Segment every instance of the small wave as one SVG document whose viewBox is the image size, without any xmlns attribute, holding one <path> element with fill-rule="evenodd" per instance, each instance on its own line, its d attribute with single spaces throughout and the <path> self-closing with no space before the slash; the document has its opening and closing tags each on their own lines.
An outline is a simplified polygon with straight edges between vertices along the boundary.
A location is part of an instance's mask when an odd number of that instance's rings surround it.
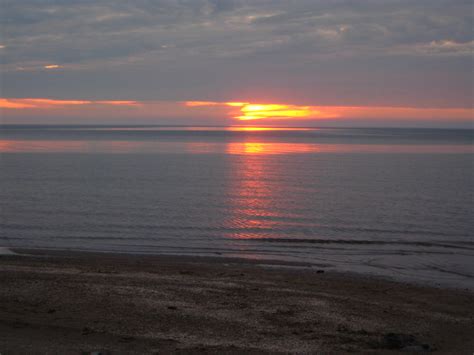
<svg viewBox="0 0 474 355">
<path fill-rule="evenodd" d="M 249 239 L 249 241 L 263 242 L 278 243 L 297 243 L 320 244 L 341 244 L 364 245 L 409 245 L 413 246 L 434 247 L 439 247 L 474 250 L 474 248 L 458 245 L 457 246 L 458 242 L 440 243 L 433 242 L 411 241 L 385 241 L 363 240 L 332 239 L 328 239 L 286 238 L 262 238 L 258 239 L 257 238 L 253 239 Z M 466 245 L 467 243 L 463 242 L 459 242 L 459 244 L 463 244 Z"/>
</svg>

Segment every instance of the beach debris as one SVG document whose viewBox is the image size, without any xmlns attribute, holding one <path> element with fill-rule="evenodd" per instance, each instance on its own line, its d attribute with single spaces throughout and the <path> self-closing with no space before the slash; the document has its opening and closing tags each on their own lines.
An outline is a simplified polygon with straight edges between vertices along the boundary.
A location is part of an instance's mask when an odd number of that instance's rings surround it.
<svg viewBox="0 0 474 355">
<path fill-rule="evenodd" d="M 388 333 L 383 336 L 382 347 L 393 350 L 398 350 L 410 352 L 426 352 L 435 350 L 428 344 L 423 344 L 416 340 L 415 336 L 410 334 L 392 333 Z"/>
<path fill-rule="evenodd" d="M 135 337 L 131 336 L 122 336 L 119 340 L 119 342 L 123 343 L 127 343 L 132 342 L 135 340 Z"/>
<path fill-rule="evenodd" d="M 20 321 L 15 321 L 10 325 L 14 328 L 18 328 L 17 329 L 21 328 L 25 328 L 29 325 L 28 324 Z"/>
<path fill-rule="evenodd" d="M 84 327 L 82 330 L 82 335 L 88 335 L 94 333 L 94 330 L 91 329 L 87 327 Z"/>
</svg>

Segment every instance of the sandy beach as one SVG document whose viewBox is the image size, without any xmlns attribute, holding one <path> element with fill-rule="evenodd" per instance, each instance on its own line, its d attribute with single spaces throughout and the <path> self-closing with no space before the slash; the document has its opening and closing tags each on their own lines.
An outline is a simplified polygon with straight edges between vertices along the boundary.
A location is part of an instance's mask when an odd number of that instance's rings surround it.
<svg viewBox="0 0 474 355">
<path fill-rule="evenodd" d="M 165 256 L 148 256 L 50 251 L 14 250 L 22 255 L 0 255 L 0 354 L 87 354 L 97 351 L 108 354 L 196 353 L 302 353 L 325 352 L 338 353 L 361 352 L 365 353 L 424 352 L 471 354 L 474 347 L 472 332 L 474 328 L 474 294 L 464 290 L 430 288 L 347 274 L 336 274 L 312 267 L 262 264 L 257 262 L 234 259 Z"/>
</svg>

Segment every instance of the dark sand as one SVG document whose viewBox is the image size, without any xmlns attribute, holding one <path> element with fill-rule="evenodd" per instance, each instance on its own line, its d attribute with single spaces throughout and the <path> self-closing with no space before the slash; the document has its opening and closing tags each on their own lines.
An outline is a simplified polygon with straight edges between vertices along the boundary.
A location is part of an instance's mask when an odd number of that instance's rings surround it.
<svg viewBox="0 0 474 355">
<path fill-rule="evenodd" d="M 154 256 L 28 251 L 36 256 L 0 256 L 0 351 L 1 355 L 20 354 L 79 354 L 100 351 L 107 354 L 147 354 L 176 352 L 187 353 L 315 353 L 384 353 L 433 351 L 437 353 L 470 354 L 474 351 L 474 294 L 468 291 L 424 287 L 353 275 L 319 272 L 314 268 L 299 268 L 265 267 L 253 262 L 213 258 Z"/>
</svg>

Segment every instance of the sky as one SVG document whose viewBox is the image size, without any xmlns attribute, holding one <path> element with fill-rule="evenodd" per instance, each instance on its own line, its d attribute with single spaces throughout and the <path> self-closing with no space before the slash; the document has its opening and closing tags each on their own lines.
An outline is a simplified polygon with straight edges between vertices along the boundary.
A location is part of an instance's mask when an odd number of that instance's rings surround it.
<svg viewBox="0 0 474 355">
<path fill-rule="evenodd" d="M 130 1 L 2 0 L 0 4 L 0 58 L 1 62 L 0 124 L 147 124 L 232 125 L 238 124 L 300 126 L 460 127 L 473 128 L 473 3 L 469 0 L 140 0 Z"/>
</svg>

